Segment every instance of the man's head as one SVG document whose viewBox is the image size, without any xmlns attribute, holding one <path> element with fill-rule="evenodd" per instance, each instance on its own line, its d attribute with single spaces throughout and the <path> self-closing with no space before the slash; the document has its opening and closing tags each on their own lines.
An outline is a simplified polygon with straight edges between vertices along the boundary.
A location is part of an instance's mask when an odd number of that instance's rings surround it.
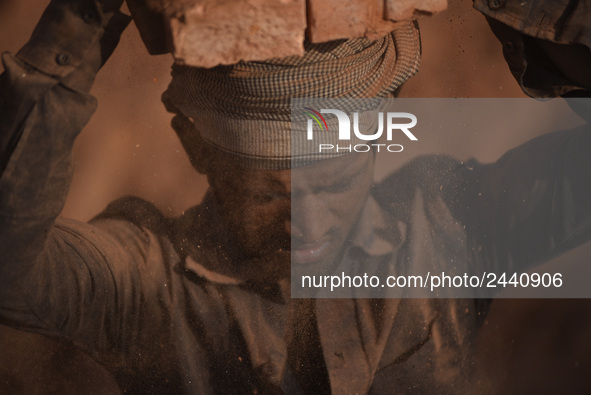
<svg viewBox="0 0 591 395">
<path fill-rule="evenodd" d="M 253 62 L 242 62 L 232 65 L 209 68 L 200 68 L 178 65 L 173 66 L 172 81 L 162 98 L 168 110 L 190 120 L 203 141 L 223 151 L 232 154 L 247 167 L 265 169 L 289 169 L 293 158 L 291 114 L 292 99 L 302 98 L 334 99 L 391 97 L 401 84 L 417 71 L 420 59 L 420 46 L 418 30 L 412 22 L 399 24 L 392 33 L 374 41 L 365 38 L 334 41 L 318 44 L 306 43 L 304 55 Z"/>
<path fill-rule="evenodd" d="M 237 260 L 250 261 L 251 265 L 239 269 L 244 277 L 260 280 L 274 280 L 290 277 L 290 261 L 311 273 L 339 261 L 340 255 L 349 241 L 366 202 L 372 185 L 375 156 L 374 152 L 355 153 L 317 162 L 311 165 L 290 169 L 274 170 L 250 168 L 233 155 L 218 149 L 200 140 L 199 134 L 190 131 L 194 125 L 176 116 L 173 122 L 195 168 L 207 175 L 219 217 L 230 241 L 227 252 Z"/>
<path fill-rule="evenodd" d="M 259 279 L 287 278 L 290 274 L 290 257 L 295 264 L 312 266 L 337 262 L 365 205 L 373 179 L 374 153 L 347 154 L 292 169 L 294 155 L 291 125 L 291 99 L 302 97 L 327 98 L 368 98 L 392 96 L 394 91 L 417 70 L 420 57 L 420 47 L 416 27 L 409 22 L 381 40 L 373 41 L 362 39 L 307 45 L 307 55 L 207 69 L 177 66 L 173 70 L 173 81 L 162 98 L 169 110 L 177 114 L 173 121 L 173 125 L 195 168 L 207 176 L 218 212 L 230 242 L 229 251 L 237 259 L 255 263 L 242 268 L 244 277 Z"/>
</svg>

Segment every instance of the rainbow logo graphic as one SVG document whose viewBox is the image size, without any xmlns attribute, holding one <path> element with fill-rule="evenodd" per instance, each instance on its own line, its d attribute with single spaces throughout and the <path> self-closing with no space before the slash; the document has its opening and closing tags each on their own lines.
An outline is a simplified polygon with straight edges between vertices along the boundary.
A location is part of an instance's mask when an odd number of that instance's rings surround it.
<svg viewBox="0 0 591 395">
<path fill-rule="evenodd" d="M 323 116 L 317 111 L 313 109 L 308 107 L 303 108 L 311 112 L 306 112 L 306 116 L 307 115 L 313 118 L 319 126 L 320 126 L 321 130 L 328 130 L 327 124 Z"/>
</svg>

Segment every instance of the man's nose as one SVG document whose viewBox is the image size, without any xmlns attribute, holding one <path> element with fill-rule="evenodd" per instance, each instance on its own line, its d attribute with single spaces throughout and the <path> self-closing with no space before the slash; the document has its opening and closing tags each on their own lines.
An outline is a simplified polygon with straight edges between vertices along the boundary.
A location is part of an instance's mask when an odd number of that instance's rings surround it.
<svg viewBox="0 0 591 395">
<path fill-rule="evenodd" d="M 321 240 L 328 233 L 332 226 L 331 211 L 326 201 L 313 194 L 309 194 L 298 197 L 292 197 L 291 204 L 291 219 L 290 224 L 286 224 L 290 229 L 287 230 L 292 235 L 292 239 L 298 243 L 315 243 Z"/>
</svg>

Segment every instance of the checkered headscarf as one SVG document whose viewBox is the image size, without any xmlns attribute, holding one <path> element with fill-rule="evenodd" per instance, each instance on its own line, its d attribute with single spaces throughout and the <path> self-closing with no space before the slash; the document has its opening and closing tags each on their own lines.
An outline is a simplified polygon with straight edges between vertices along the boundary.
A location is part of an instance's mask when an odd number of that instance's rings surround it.
<svg viewBox="0 0 591 395">
<path fill-rule="evenodd" d="M 291 99 L 297 97 L 320 98 L 365 98 L 388 97 L 404 82 L 418 70 L 420 58 L 420 45 L 418 29 L 413 22 L 405 22 L 397 25 L 393 32 L 374 42 L 365 38 L 333 41 L 319 44 L 305 43 L 305 55 L 272 59 L 265 61 L 241 62 L 233 65 L 210 68 L 200 68 L 174 64 L 172 72 L 173 80 L 162 98 L 169 111 L 191 119 L 203 140 L 224 151 L 265 164 L 260 166 L 267 168 L 289 168 L 290 150 L 290 119 Z"/>
</svg>

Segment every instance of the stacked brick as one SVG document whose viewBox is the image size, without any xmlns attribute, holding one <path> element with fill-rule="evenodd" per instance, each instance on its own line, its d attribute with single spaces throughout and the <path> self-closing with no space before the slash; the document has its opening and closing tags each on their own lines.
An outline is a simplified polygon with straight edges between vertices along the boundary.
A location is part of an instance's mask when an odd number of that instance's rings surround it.
<svg viewBox="0 0 591 395">
<path fill-rule="evenodd" d="M 358 37 L 378 37 L 391 30 L 394 23 L 423 14 L 430 14 L 444 10 L 448 0 L 153 0 L 126 0 L 146 45 L 151 53 L 171 52 L 177 61 L 193 66 L 210 67 L 220 64 L 230 64 L 243 60 L 248 61 L 302 54 L 304 38 L 317 42 Z"/>
</svg>

